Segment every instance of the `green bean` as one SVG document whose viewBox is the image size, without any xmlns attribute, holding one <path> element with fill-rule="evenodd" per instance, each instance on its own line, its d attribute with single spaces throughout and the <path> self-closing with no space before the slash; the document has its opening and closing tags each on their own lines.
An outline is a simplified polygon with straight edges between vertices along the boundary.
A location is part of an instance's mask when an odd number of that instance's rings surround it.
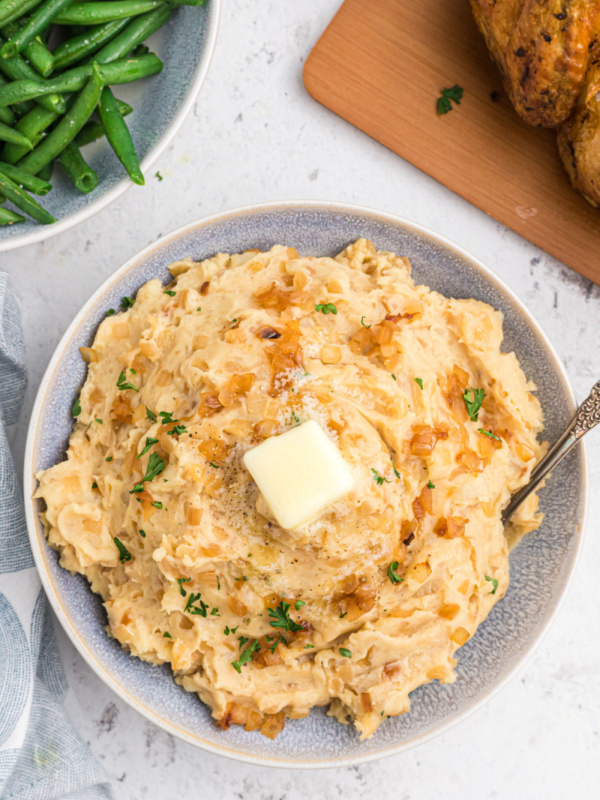
<svg viewBox="0 0 600 800">
<path fill-rule="evenodd" d="M 97 140 L 105 136 L 105 131 L 101 122 L 91 118 L 83 127 L 73 142 L 80 148 Z M 132 107 L 117 98 L 116 100 L 119 110 L 123 117 L 127 116 L 133 111 Z"/>
<path fill-rule="evenodd" d="M 98 67 L 94 67 L 92 76 L 71 107 L 54 128 L 17 166 L 35 176 L 45 165 L 54 160 L 75 137 L 92 114 L 99 100 L 102 87 L 102 81 Z"/>
<path fill-rule="evenodd" d="M 0 56 L 4 58 L 11 58 L 22 52 L 29 43 L 33 41 L 40 32 L 48 27 L 52 21 L 64 8 L 70 4 L 71 0 L 45 0 L 33 13 L 19 31 L 4 44 L 0 50 Z"/>
<path fill-rule="evenodd" d="M 9 209 L 0 208 L 0 225 L 10 225 L 16 223 L 24 222 L 26 218 Z"/>
<path fill-rule="evenodd" d="M 54 58 L 39 36 L 38 36 L 25 47 L 24 51 L 24 55 L 30 63 L 33 68 L 43 77 L 47 77 L 52 73 L 54 66 Z M 18 34 L 23 27 L 19 21 L 4 25 L 1 30 L 3 36 L 8 39 Z"/>
<path fill-rule="evenodd" d="M 98 26 L 66 41 L 57 46 L 53 52 L 55 68 L 61 70 L 82 60 L 86 57 L 96 52 L 128 25 L 129 19 L 118 19 Z"/>
<path fill-rule="evenodd" d="M 22 188 L 39 196 L 44 196 L 52 189 L 52 185 L 48 182 L 24 172 L 13 165 L 4 162 L 0 162 L 0 172 L 8 177 Z"/>
<path fill-rule="evenodd" d="M 165 5 L 154 10 L 139 16 L 130 21 L 125 29 L 121 33 L 98 52 L 95 59 L 98 63 L 105 64 L 127 56 L 131 51 L 167 22 L 171 13 L 171 9 Z"/>
<path fill-rule="evenodd" d="M 99 104 L 99 116 L 106 133 L 106 137 L 114 152 L 127 171 L 132 181 L 138 185 L 144 185 L 145 181 L 132 138 L 126 123 L 120 112 L 115 98 L 110 88 L 106 86 L 102 91 Z"/>
<path fill-rule="evenodd" d="M 13 128 L 0 122 L 0 141 L 13 143 L 27 148 L 27 150 L 32 150 L 33 148 L 31 141 Z"/>
<path fill-rule="evenodd" d="M 54 168 L 54 161 L 51 161 L 46 165 L 37 173 L 36 177 L 44 181 L 48 182 L 52 177 L 53 172 Z"/>
<path fill-rule="evenodd" d="M 59 116 L 56 112 L 47 110 L 36 105 L 30 112 L 23 117 L 16 123 L 15 128 L 17 130 L 30 140 L 35 147 L 41 135 Z M 11 164 L 16 164 L 28 151 L 24 148 L 17 145 L 7 144 L 4 148 L 2 154 L 2 160 Z"/>
<path fill-rule="evenodd" d="M 7 125 L 14 125 L 16 120 L 15 114 L 11 109 L 7 108 L 0 108 L 0 122 L 1 122 Z M 0 87 L 1 87 L 7 84 L 6 78 L 0 73 Z"/>
<path fill-rule="evenodd" d="M 83 157 L 79 148 L 74 142 L 71 142 L 60 155 L 57 159 L 59 163 L 67 173 L 78 190 L 85 194 L 89 193 L 95 189 L 98 184 L 98 178 L 97 174 L 87 163 Z"/>
<path fill-rule="evenodd" d="M 13 21 L 21 17 L 29 11 L 39 5 L 40 0 L 0 0 L 0 25 L 3 25 Z"/>
<path fill-rule="evenodd" d="M 162 5 L 164 0 L 111 0 L 107 2 L 99 2 L 77 3 L 70 6 L 54 18 L 54 22 L 61 25 L 95 25 L 117 19 L 130 17 L 145 13 Z"/>
<path fill-rule="evenodd" d="M 17 184 L 0 171 L 0 193 L 16 206 L 37 221 L 44 224 L 51 224 L 57 220 L 48 212 L 35 200 Z"/>
<path fill-rule="evenodd" d="M 94 64 L 88 64 L 74 68 L 51 80 L 47 81 L 16 80 L 0 88 L 0 107 L 4 107 L 32 99 L 38 99 L 45 95 L 80 91 L 91 76 Z M 150 54 L 139 58 L 122 59 L 105 65 L 99 65 L 100 75 L 105 85 L 127 83 L 161 72 L 163 64 L 155 54 Z"/>
<path fill-rule="evenodd" d="M 42 80 L 28 63 L 19 55 L 14 58 L 8 59 L 0 58 L 0 71 L 2 72 L 13 81 L 24 80 L 31 80 L 41 82 Z M 56 111 L 58 113 L 64 113 L 66 107 L 64 99 L 59 95 L 51 95 L 39 97 L 36 102 L 48 110 Z M 0 44 L 3 40 L 0 36 Z"/>
</svg>

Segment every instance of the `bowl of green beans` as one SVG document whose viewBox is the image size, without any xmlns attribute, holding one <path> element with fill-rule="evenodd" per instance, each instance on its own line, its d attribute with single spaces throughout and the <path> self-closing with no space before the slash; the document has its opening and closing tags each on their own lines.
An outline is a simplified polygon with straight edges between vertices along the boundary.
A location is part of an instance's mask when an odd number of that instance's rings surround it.
<svg viewBox="0 0 600 800">
<path fill-rule="evenodd" d="M 76 225 L 106 207 L 134 184 L 143 185 L 149 168 L 171 142 L 196 101 L 215 46 L 221 0 L 93 0 L 84 3 L 71 0 L 0 0 L 0 252 L 35 243 Z"/>
</svg>

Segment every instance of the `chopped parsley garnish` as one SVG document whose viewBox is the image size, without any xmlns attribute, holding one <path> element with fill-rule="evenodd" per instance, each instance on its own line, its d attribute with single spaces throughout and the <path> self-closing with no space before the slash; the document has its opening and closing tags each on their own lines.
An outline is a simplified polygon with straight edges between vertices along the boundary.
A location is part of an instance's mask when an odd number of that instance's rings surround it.
<svg viewBox="0 0 600 800">
<path fill-rule="evenodd" d="M 431 489 L 435 489 L 435 484 L 430 480 L 429 480 L 426 486 L 427 488 Z"/>
<path fill-rule="evenodd" d="M 158 416 L 160 416 L 163 424 L 167 424 L 175 422 L 179 422 L 179 420 L 177 419 L 173 419 L 172 416 L 172 412 L 160 411 L 162 412 L 159 412 Z"/>
<path fill-rule="evenodd" d="M 216 468 L 214 469 L 219 469 L 219 465 L 218 465 L 212 461 L 209 462 L 209 463 L 211 467 Z"/>
<path fill-rule="evenodd" d="M 201 599 L 200 601 L 201 594 L 200 592 L 196 593 L 191 592 L 188 597 L 184 610 L 184 611 L 194 615 L 198 615 L 206 618 L 208 607 Z"/>
<path fill-rule="evenodd" d="M 314 649 L 314 645 L 310 644 L 308 644 L 304 646 L 304 649 Z"/>
<path fill-rule="evenodd" d="M 498 587 L 499 581 L 487 575 L 486 574 L 485 579 L 493 584 L 493 589 L 491 593 L 493 596 L 496 592 Z"/>
<path fill-rule="evenodd" d="M 150 437 L 146 437 L 146 443 L 144 448 L 141 452 L 135 459 L 140 459 L 154 444 L 158 443 L 158 439 Z"/>
<path fill-rule="evenodd" d="M 305 602 L 300 600 L 298 600 L 295 602 L 295 606 L 296 610 L 298 610 L 303 606 L 305 605 Z"/>
<path fill-rule="evenodd" d="M 371 472 L 373 473 L 373 478 L 377 484 L 378 485 L 380 486 L 385 482 L 391 483 L 391 480 L 384 477 L 379 474 L 377 470 L 371 468 Z"/>
<path fill-rule="evenodd" d="M 340 618 L 342 619 L 346 616 L 348 612 L 344 612 L 340 611 Z"/>
<path fill-rule="evenodd" d="M 162 502 L 158 501 L 153 501 L 150 505 L 160 510 L 164 507 L 163 506 Z"/>
<path fill-rule="evenodd" d="M 168 632 L 164 632 L 163 634 L 163 638 L 167 638 L 172 639 L 172 635 Z"/>
<path fill-rule="evenodd" d="M 130 382 L 126 380 L 125 372 L 121 371 L 116 385 L 118 389 L 122 391 L 129 390 L 133 390 L 139 393 L 139 389 Z"/>
<path fill-rule="evenodd" d="M 92 489 L 98 489 L 98 485 L 97 482 L 94 481 L 92 484 Z"/>
<path fill-rule="evenodd" d="M 226 626 L 224 630 L 224 635 L 228 636 L 229 635 L 230 635 L 231 630 L 230 632 L 229 626 Z"/>
<path fill-rule="evenodd" d="M 183 425 L 176 425 L 174 428 L 167 432 L 168 433 L 166 434 L 171 436 L 177 434 L 175 435 L 179 436 L 182 434 L 187 432 L 187 428 Z"/>
<path fill-rule="evenodd" d="M 126 296 L 121 299 L 121 306 L 123 310 L 129 309 L 129 308 L 133 307 L 135 301 L 133 298 Z"/>
<path fill-rule="evenodd" d="M 415 381 L 419 386 L 422 391 L 424 387 L 423 384 L 423 380 L 420 378 L 414 378 Z"/>
<path fill-rule="evenodd" d="M 146 532 L 142 529 L 138 529 L 139 534 L 144 538 L 146 537 Z"/>
<path fill-rule="evenodd" d="M 343 657 L 350 658 L 352 657 L 352 653 L 349 649 L 343 648 L 339 648 L 339 652 Z"/>
<path fill-rule="evenodd" d="M 319 304 L 315 305 L 315 312 L 321 312 L 326 315 L 330 313 L 337 315 L 337 310 L 336 306 L 332 303 L 325 304 Z"/>
<path fill-rule="evenodd" d="M 111 462 L 113 461 L 113 457 L 107 457 L 105 460 L 105 462 Z"/>
<path fill-rule="evenodd" d="M 165 461 L 154 451 L 150 456 L 146 472 L 141 482 L 137 483 L 129 493 L 138 493 L 143 491 L 143 483 L 147 481 L 151 481 L 161 473 L 165 468 Z M 154 501 L 150 504 L 158 508 L 162 508 L 162 503 L 157 504 Z"/>
<path fill-rule="evenodd" d="M 217 588 L 219 592 L 221 588 L 219 576 L 216 576 L 217 582 Z"/>
<path fill-rule="evenodd" d="M 80 398 L 78 397 L 72 409 L 72 416 L 76 418 L 77 417 L 78 417 L 81 412 L 81 407 Z"/>
<path fill-rule="evenodd" d="M 110 308 L 106 313 L 106 317 L 109 317 L 115 314 L 116 313 L 114 309 Z"/>
<path fill-rule="evenodd" d="M 211 615 L 215 616 L 218 615 L 219 615 L 219 610 L 217 607 L 213 607 L 213 608 L 211 611 Z"/>
<path fill-rule="evenodd" d="M 397 479 L 401 479 L 401 475 L 400 473 L 395 466 L 395 465 L 391 456 L 390 459 L 394 473 Z"/>
<path fill-rule="evenodd" d="M 485 393 L 484 389 L 475 389 L 471 388 L 464 391 L 463 398 L 470 420 L 474 422 L 478 420 L 478 414 L 481 408 Z"/>
<path fill-rule="evenodd" d="M 258 640 L 256 640 L 247 648 L 241 653 L 239 659 L 236 661 L 231 662 L 235 670 L 239 673 L 241 673 L 241 667 L 245 664 L 252 660 L 254 653 L 260 649 L 260 644 Z"/>
<path fill-rule="evenodd" d="M 361 319 L 361 325 L 366 328 L 369 329 L 371 328 L 371 325 L 366 325 L 364 322 L 364 316 L 362 316 Z"/>
<path fill-rule="evenodd" d="M 398 575 L 397 571 L 399 567 L 399 562 L 393 561 L 389 566 L 387 572 L 388 577 L 392 584 L 397 584 L 403 582 L 403 578 Z"/>
<path fill-rule="evenodd" d="M 275 650 L 279 643 L 282 643 L 284 646 L 288 644 L 287 643 L 283 636 L 280 635 L 269 648 L 270 652 L 274 655 Z"/>
<path fill-rule="evenodd" d="M 460 104 L 463 97 L 464 90 L 460 85 L 455 85 L 452 87 L 441 89 L 441 95 L 437 101 L 437 108 L 438 114 L 442 115 L 447 113 L 453 109 L 452 102 L 458 105 Z"/>
<path fill-rule="evenodd" d="M 397 381 L 397 379 L 395 375 L 395 374 L 392 373 L 391 376 L 394 380 L 395 381 Z"/>
<path fill-rule="evenodd" d="M 485 430 L 479 427 L 478 432 L 479 432 L 485 435 L 490 438 L 495 439 L 502 442 L 502 438 L 493 433 L 491 430 Z"/>
<path fill-rule="evenodd" d="M 98 418 L 97 419 L 96 417 L 95 422 L 99 424 L 103 424 L 103 420 Z"/>
<path fill-rule="evenodd" d="M 201 307 L 196 307 L 198 308 L 195 310 L 200 311 L 202 310 Z"/>
<path fill-rule="evenodd" d="M 191 578 L 189 577 L 187 578 L 178 578 L 176 581 L 179 586 L 179 590 L 180 594 L 184 597 L 188 595 L 182 584 L 186 582 L 190 582 Z"/>
<path fill-rule="evenodd" d="M 127 562 L 132 560 L 132 556 L 123 543 L 115 536 L 113 540 L 119 551 L 119 559 L 121 563 Z"/>
<path fill-rule="evenodd" d="M 290 604 L 283 600 L 275 610 L 270 608 L 268 610 L 268 615 L 273 618 L 270 621 L 270 625 L 275 628 L 281 628 L 293 632 L 302 630 L 302 626 L 295 622 L 289 615 Z"/>
<path fill-rule="evenodd" d="M 161 171 L 157 171 L 155 174 L 155 177 L 159 180 L 157 181 L 161 182 L 163 181 L 163 177 L 160 172 Z"/>
<path fill-rule="evenodd" d="M 300 421 L 299 417 L 298 417 L 294 411 L 292 413 L 292 421 L 298 424 Z"/>
<path fill-rule="evenodd" d="M 156 422 L 157 418 L 156 414 L 146 407 L 146 415 L 148 419 L 152 422 Z"/>
<path fill-rule="evenodd" d="M 172 290 L 164 290 L 163 294 L 164 293 L 171 297 L 175 296 L 176 294 L 176 292 Z"/>
</svg>

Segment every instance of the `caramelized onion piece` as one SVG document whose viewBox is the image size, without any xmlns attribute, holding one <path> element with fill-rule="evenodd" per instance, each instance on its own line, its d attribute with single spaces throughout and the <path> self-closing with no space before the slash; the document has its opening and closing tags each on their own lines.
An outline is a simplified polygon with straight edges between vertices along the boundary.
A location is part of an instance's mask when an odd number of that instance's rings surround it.
<svg viewBox="0 0 600 800">
<path fill-rule="evenodd" d="M 411 441 L 411 454 L 419 456 L 426 456 L 431 454 L 439 440 L 448 438 L 448 432 L 425 425 L 415 425 L 413 428 L 413 437 Z"/>
<path fill-rule="evenodd" d="M 87 347 L 80 347 L 79 350 L 82 360 L 87 363 L 98 362 L 99 358 L 98 353 L 93 348 Z"/>
<path fill-rule="evenodd" d="M 276 714 L 267 716 L 267 717 L 260 727 L 260 733 L 272 740 L 276 738 L 283 729 L 285 725 L 285 713 L 281 711 Z"/>
</svg>

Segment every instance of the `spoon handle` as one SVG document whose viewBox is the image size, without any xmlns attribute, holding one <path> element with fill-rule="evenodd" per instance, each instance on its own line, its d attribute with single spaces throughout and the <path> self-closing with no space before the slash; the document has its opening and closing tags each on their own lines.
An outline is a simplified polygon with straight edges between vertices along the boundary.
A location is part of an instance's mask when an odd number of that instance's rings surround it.
<svg viewBox="0 0 600 800">
<path fill-rule="evenodd" d="M 557 441 L 536 466 L 532 472 L 529 482 L 514 495 L 502 515 L 502 520 L 505 525 L 517 508 L 523 501 L 584 435 L 600 423 L 600 381 L 598 381 L 592 389 L 587 399 L 580 405 L 571 421 L 566 429 Z"/>
</svg>

